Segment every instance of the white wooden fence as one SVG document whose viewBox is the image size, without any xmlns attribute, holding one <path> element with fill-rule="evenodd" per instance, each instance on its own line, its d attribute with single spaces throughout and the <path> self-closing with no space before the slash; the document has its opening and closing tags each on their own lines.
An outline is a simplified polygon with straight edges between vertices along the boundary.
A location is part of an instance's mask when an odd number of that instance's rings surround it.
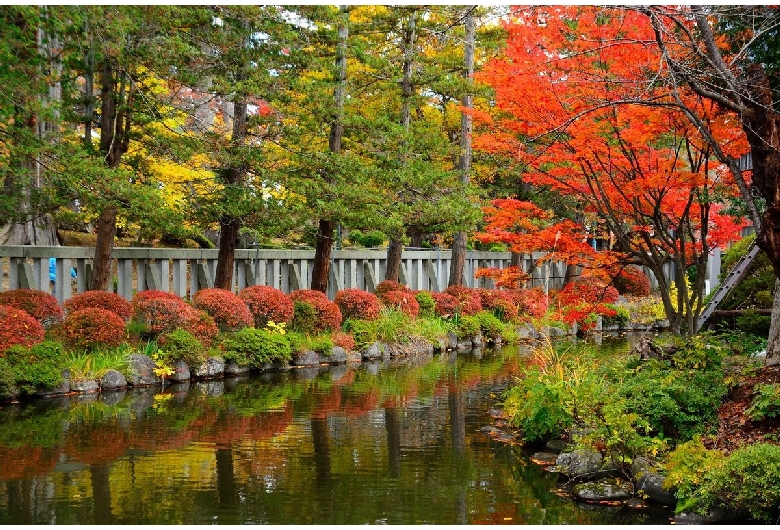
<svg viewBox="0 0 780 530">
<path fill-rule="evenodd" d="M 113 283 L 107 288 L 129 300 L 135 292 L 152 289 L 172 292 L 186 299 L 192 297 L 198 290 L 213 286 L 218 250 L 147 248 L 115 248 L 112 257 Z M 91 272 L 94 247 L 0 246 L 0 262 L 3 274 L 0 290 L 23 288 L 51 290 L 61 302 L 86 289 Z M 314 258 L 314 250 L 293 250 L 239 249 L 235 255 L 233 290 L 237 292 L 249 285 L 269 285 L 288 293 L 296 289 L 309 288 Z M 386 270 L 386 250 L 333 250 L 328 293 L 331 300 L 339 289 L 356 288 L 372 292 L 377 284 L 384 279 Z M 441 291 L 447 288 L 451 258 L 450 250 L 408 250 L 403 252 L 400 281 L 415 290 Z M 510 252 L 471 251 L 467 253 L 464 274 L 468 287 L 493 287 L 492 280 L 474 277 L 478 268 L 504 268 L 510 264 Z M 520 266 L 526 271 L 533 269 L 529 287 L 561 288 L 566 266 L 559 262 L 536 268 L 532 264 L 544 254 L 525 255 Z M 57 280 L 52 288 L 49 279 L 49 259 L 54 257 Z M 71 270 L 76 271 L 76 277 L 71 279 Z"/>
</svg>

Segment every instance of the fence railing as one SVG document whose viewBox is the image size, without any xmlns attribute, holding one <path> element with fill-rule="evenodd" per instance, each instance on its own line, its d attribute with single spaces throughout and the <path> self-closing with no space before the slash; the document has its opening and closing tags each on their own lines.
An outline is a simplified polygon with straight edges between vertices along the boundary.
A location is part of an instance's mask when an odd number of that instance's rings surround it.
<svg viewBox="0 0 780 530">
<path fill-rule="evenodd" d="M 154 289 L 172 292 L 188 300 L 200 289 L 213 286 L 218 251 L 207 249 L 115 248 L 112 255 L 113 282 L 107 288 L 129 300 L 138 291 Z M 3 275 L 0 290 L 28 288 L 50 291 L 62 302 L 77 293 L 86 290 L 91 273 L 94 247 L 0 246 L 0 260 Z M 237 292 L 250 285 L 269 285 L 287 293 L 310 286 L 314 255 L 314 250 L 238 249 L 235 254 L 233 290 Z M 328 296 L 332 299 L 338 290 L 355 288 L 371 292 L 385 277 L 387 256 L 385 250 L 333 250 L 331 263 Z M 408 250 L 403 252 L 400 273 L 401 282 L 416 290 L 442 291 L 447 288 L 451 259 L 451 250 Z M 510 252 L 471 251 L 467 253 L 464 273 L 466 286 L 492 288 L 492 280 L 474 276 L 478 268 L 504 268 L 510 265 Z M 566 268 L 563 262 L 548 263 L 539 268 L 532 265 L 544 254 L 536 253 L 522 257 L 520 267 L 525 271 L 532 271 L 529 286 L 556 289 L 562 286 Z M 55 282 L 50 282 L 50 258 L 54 260 Z"/>
</svg>

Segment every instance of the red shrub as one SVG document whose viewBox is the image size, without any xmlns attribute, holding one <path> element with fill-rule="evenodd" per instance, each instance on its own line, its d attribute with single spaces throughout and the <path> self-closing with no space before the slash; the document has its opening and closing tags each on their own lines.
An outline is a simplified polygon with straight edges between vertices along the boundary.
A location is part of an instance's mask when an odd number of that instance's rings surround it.
<svg viewBox="0 0 780 530">
<path fill-rule="evenodd" d="M 375 288 L 375 293 L 377 297 L 381 297 L 384 293 L 392 291 L 396 291 L 411 292 L 410 288 L 398 282 L 393 281 L 389 280 L 381 281 Z"/>
<path fill-rule="evenodd" d="M 461 286 L 450 286 L 444 291 L 447 293 L 455 297 L 458 301 L 460 305 L 460 314 L 465 315 L 473 315 L 479 312 L 483 309 L 479 293 L 476 290 Z"/>
<path fill-rule="evenodd" d="M 509 291 L 511 297 L 518 309 L 518 316 L 526 315 L 534 318 L 541 318 L 547 312 L 548 304 L 548 300 L 544 292 L 538 288 L 532 289 L 520 289 Z"/>
<path fill-rule="evenodd" d="M 100 346 L 117 346 L 125 340 L 125 324 L 121 317 L 106 309 L 94 308 L 85 308 L 69 312 L 64 321 L 55 329 L 55 333 L 68 347 L 90 349 Z"/>
<path fill-rule="evenodd" d="M 332 341 L 335 346 L 343 348 L 346 352 L 354 351 L 355 346 L 355 342 L 353 337 L 351 334 L 339 331 L 334 331 L 331 336 Z"/>
<path fill-rule="evenodd" d="M 514 300 L 510 291 L 502 290 L 479 289 L 475 290 L 479 293 L 483 309 L 491 311 L 504 321 L 508 322 L 513 321 L 518 317 L 518 307 Z"/>
<path fill-rule="evenodd" d="M 445 292 L 430 292 L 435 302 L 437 315 L 446 318 L 454 316 L 458 311 L 460 307 L 458 300 L 453 296 Z"/>
<path fill-rule="evenodd" d="M 64 304 L 66 311 L 71 312 L 81 309 L 90 308 L 96 308 L 105 309 L 113 312 L 119 316 L 126 322 L 133 316 L 133 309 L 130 303 L 121 296 L 115 293 L 99 290 L 91 290 L 80 293 L 65 301 Z"/>
<path fill-rule="evenodd" d="M 179 328 L 189 332 L 199 340 L 204 347 L 208 348 L 212 345 L 213 341 L 219 333 L 219 329 L 214 319 L 209 314 L 202 310 L 197 310 L 188 306 L 189 311 L 184 316 Z"/>
<path fill-rule="evenodd" d="M 294 305 L 292 299 L 282 291 L 273 287 L 267 286 L 251 286 L 244 289 L 239 293 L 239 297 L 247 306 L 254 318 L 254 326 L 259 329 L 265 327 L 268 321 L 272 321 L 276 323 L 284 323 L 288 324 L 292 322 L 294 311 Z"/>
<path fill-rule="evenodd" d="M 0 355 L 10 347 L 19 344 L 29 347 L 43 341 L 45 332 L 42 324 L 24 310 L 19 308 L 7 305 L 0 305 Z"/>
<path fill-rule="evenodd" d="M 383 305 L 405 313 L 413 317 L 417 317 L 419 315 L 420 307 L 415 295 L 411 292 L 397 291 L 390 291 L 383 294 L 380 300 Z"/>
<path fill-rule="evenodd" d="M 649 276 L 640 269 L 636 267 L 627 267 L 620 272 L 613 280 L 613 284 L 620 294 L 631 296 L 636 296 L 641 297 L 650 295 L 651 288 Z"/>
<path fill-rule="evenodd" d="M 618 290 L 611 286 L 607 286 L 603 281 L 593 277 L 580 277 L 564 286 L 557 294 L 555 298 L 560 307 L 569 306 L 576 306 L 585 303 L 589 304 L 606 303 L 615 303 L 618 299 Z"/>
<path fill-rule="evenodd" d="M 205 310 L 215 321 L 220 330 L 225 331 L 236 331 L 246 327 L 252 327 L 254 319 L 246 304 L 233 292 L 225 289 L 213 288 L 199 290 L 193 297 L 193 305 L 195 308 Z"/>
<path fill-rule="evenodd" d="M 62 321 L 64 314 L 55 297 L 49 293 L 40 290 L 24 289 L 17 289 L 0 292 L 0 304 L 10 306 L 24 311 L 38 321 L 47 329 L 57 324 Z"/>
<path fill-rule="evenodd" d="M 379 314 L 380 308 L 379 300 L 375 294 L 357 289 L 347 289 L 337 292 L 334 302 L 339 308 L 342 314 L 342 318 L 345 320 L 349 319 L 372 320 L 376 319 Z"/>
<path fill-rule="evenodd" d="M 576 323 L 580 331 L 588 331 L 594 328 L 597 320 L 597 316 L 608 317 L 615 316 L 617 313 L 615 309 L 600 303 L 596 304 L 584 303 L 577 306 L 565 306 L 560 309 L 560 320 L 570 325 Z"/>
<path fill-rule="evenodd" d="M 182 325 L 191 314 L 192 307 L 179 297 L 167 292 L 155 290 L 148 290 L 137 293 L 131 303 L 134 319 L 146 325 L 148 331 L 155 334 L 173 330 Z"/>
<path fill-rule="evenodd" d="M 325 294 L 319 291 L 304 289 L 291 292 L 290 296 L 293 301 L 298 301 L 308 303 L 314 308 L 316 320 L 314 327 L 313 332 L 338 329 L 342 321 L 342 315 L 340 310 L 337 305 L 329 300 Z"/>
</svg>

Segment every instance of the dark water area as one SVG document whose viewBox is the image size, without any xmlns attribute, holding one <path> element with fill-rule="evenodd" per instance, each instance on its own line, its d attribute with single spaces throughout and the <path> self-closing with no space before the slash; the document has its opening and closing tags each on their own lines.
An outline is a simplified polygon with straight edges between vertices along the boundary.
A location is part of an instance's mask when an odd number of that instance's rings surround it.
<svg viewBox="0 0 780 530">
<path fill-rule="evenodd" d="M 557 477 L 528 460 L 529 450 L 492 440 L 479 429 L 493 422 L 488 413 L 522 369 L 524 360 L 522 348 L 507 348 L 356 365 L 298 369 L 287 372 L 98 395 L 73 396 L 0 406 L 0 524 L 625 524 L 669 524 L 669 510 L 599 506 L 577 503 L 556 493 Z"/>
</svg>

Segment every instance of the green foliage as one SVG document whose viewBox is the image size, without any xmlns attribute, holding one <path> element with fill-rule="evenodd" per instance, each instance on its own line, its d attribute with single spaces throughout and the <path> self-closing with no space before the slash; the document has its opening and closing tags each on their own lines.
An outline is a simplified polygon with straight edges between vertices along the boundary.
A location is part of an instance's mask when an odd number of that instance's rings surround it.
<svg viewBox="0 0 780 530">
<path fill-rule="evenodd" d="M 726 310 L 731 309 L 765 308 L 771 307 L 775 281 L 775 275 L 768 257 L 762 252 L 755 260 L 743 280 L 735 286 L 719 305 L 720 309 Z M 747 252 L 750 245 L 755 240 L 755 235 L 750 235 L 733 244 L 729 250 L 722 257 L 720 280 L 724 280 L 726 276 L 736 264 Z M 758 325 L 762 319 L 752 318 L 752 326 Z M 738 328 L 748 332 L 750 330 L 738 324 Z M 763 329 L 759 326 L 754 329 Z"/>
<path fill-rule="evenodd" d="M 201 342 L 191 333 L 182 329 L 178 329 L 171 332 L 166 333 L 160 336 L 158 340 L 160 349 L 159 352 L 166 361 L 184 360 L 188 366 L 193 367 L 199 366 L 205 362 L 207 358 L 207 353 L 206 349 Z"/>
<path fill-rule="evenodd" d="M 387 343 L 403 343 L 410 337 L 409 328 L 411 319 L 406 313 L 383 307 L 376 321 L 376 328 L 377 340 Z"/>
<path fill-rule="evenodd" d="M 345 324 L 345 330 L 351 333 L 355 342 L 355 347 L 358 351 L 378 341 L 377 326 L 377 321 L 353 320 L 347 320 Z"/>
<path fill-rule="evenodd" d="M 459 340 L 469 339 L 480 334 L 480 319 L 474 315 L 460 315 L 457 321 L 456 334 Z"/>
<path fill-rule="evenodd" d="M 706 449 L 698 435 L 690 440 L 677 446 L 668 456 L 664 466 L 667 474 L 663 486 L 674 491 L 678 501 L 675 513 L 678 513 L 695 508 L 700 502 L 696 495 L 698 489 L 701 485 L 707 472 L 722 465 L 725 456 L 719 451 Z"/>
<path fill-rule="evenodd" d="M 532 369 L 518 385 L 510 389 L 505 395 L 505 409 L 509 413 L 513 424 L 521 428 L 524 439 L 529 442 L 548 439 L 559 436 L 564 430 L 572 425 L 574 420 L 571 409 L 567 405 L 569 401 L 566 386 L 562 381 L 551 382 L 539 369 Z"/>
<path fill-rule="evenodd" d="M 353 229 L 349 236 L 350 240 L 358 245 L 369 248 L 377 247 L 381 245 L 385 242 L 386 238 L 385 234 L 379 230 L 375 230 L 364 233 Z"/>
<path fill-rule="evenodd" d="M 706 369 L 713 368 L 717 369 L 721 366 L 724 356 L 724 349 L 720 342 L 713 339 L 711 334 L 707 333 L 701 333 L 684 339 L 680 337 L 674 337 L 671 342 L 675 347 L 671 357 L 672 364 L 677 368 L 682 369 Z"/>
<path fill-rule="evenodd" d="M 775 418 L 780 416 L 780 384 L 771 384 L 757 385 L 754 391 L 754 396 L 751 405 L 745 411 L 746 415 L 753 421 L 761 421 L 767 418 Z"/>
<path fill-rule="evenodd" d="M 126 348 L 120 348 L 101 350 L 89 353 L 82 352 L 70 353 L 64 361 L 64 365 L 70 373 L 70 377 L 72 381 L 98 380 L 105 375 L 108 370 L 116 370 L 125 375 L 129 367 L 127 357 L 128 353 Z"/>
<path fill-rule="evenodd" d="M 435 301 L 433 297 L 430 292 L 426 291 L 420 291 L 415 294 L 415 297 L 419 305 L 419 317 L 434 317 L 436 313 L 436 306 Z"/>
<path fill-rule="evenodd" d="M 768 336 L 771 322 L 771 316 L 758 314 L 755 310 L 748 309 L 742 314 L 735 317 L 735 327 L 740 331 L 757 336 Z M 771 305 L 771 300 L 770 302 L 766 305 Z"/>
<path fill-rule="evenodd" d="M 291 347 L 290 342 L 286 334 L 275 333 L 266 329 L 245 328 L 227 336 L 223 339 L 222 347 L 225 361 L 233 361 L 242 366 L 249 366 L 255 368 L 259 368 L 269 362 L 291 359 Z"/>
<path fill-rule="evenodd" d="M 501 337 L 506 326 L 492 311 L 481 311 L 475 315 L 479 323 L 480 330 L 483 336 L 490 340 L 494 340 L 497 337 Z M 462 317 L 462 319 L 467 317 Z"/>
<path fill-rule="evenodd" d="M 0 399 L 7 399 L 15 396 L 17 392 L 16 381 L 16 377 L 14 371 L 6 359 L 0 356 Z"/>
<path fill-rule="evenodd" d="M 613 304 L 605 304 L 608 308 L 612 309 L 617 313 L 613 316 L 602 316 L 602 326 L 604 327 L 617 325 L 620 329 L 624 329 L 627 325 L 631 318 L 631 314 L 629 309 L 623 305 Z"/>
<path fill-rule="evenodd" d="M 732 355 L 752 355 L 758 352 L 765 350 L 767 342 L 766 335 L 760 336 L 745 332 L 739 329 L 731 329 L 720 327 L 716 333 L 726 351 Z"/>
<path fill-rule="evenodd" d="M 767 523 L 776 523 L 780 514 L 780 447 L 772 444 L 759 443 L 745 446 L 736 450 L 728 456 L 722 466 L 715 467 L 707 472 L 698 493 L 705 508 L 720 506 L 740 514 L 748 515 L 755 520 Z"/>
<path fill-rule="evenodd" d="M 455 330 L 455 324 L 450 320 L 445 320 L 434 316 L 427 318 L 419 318 L 415 319 L 410 323 L 409 334 L 414 337 L 418 337 L 423 339 L 430 343 L 435 344 L 445 339 L 448 333 Z"/>
<path fill-rule="evenodd" d="M 294 303 L 294 310 L 292 324 L 292 329 L 304 333 L 312 333 L 316 326 L 316 310 L 310 303 L 297 300 Z"/>
<path fill-rule="evenodd" d="M 334 345 L 333 340 L 330 334 L 312 335 L 295 332 L 288 333 L 288 339 L 290 343 L 291 351 L 298 353 L 302 353 L 306 351 L 313 351 L 327 356 L 331 354 Z"/>
<path fill-rule="evenodd" d="M 14 345 L 6 351 L 5 358 L 14 374 L 16 385 L 23 393 L 33 395 L 39 388 L 53 388 L 62 383 L 62 369 L 65 356 L 62 346 L 59 342 L 45 341 L 28 348 L 21 345 Z"/>
</svg>

